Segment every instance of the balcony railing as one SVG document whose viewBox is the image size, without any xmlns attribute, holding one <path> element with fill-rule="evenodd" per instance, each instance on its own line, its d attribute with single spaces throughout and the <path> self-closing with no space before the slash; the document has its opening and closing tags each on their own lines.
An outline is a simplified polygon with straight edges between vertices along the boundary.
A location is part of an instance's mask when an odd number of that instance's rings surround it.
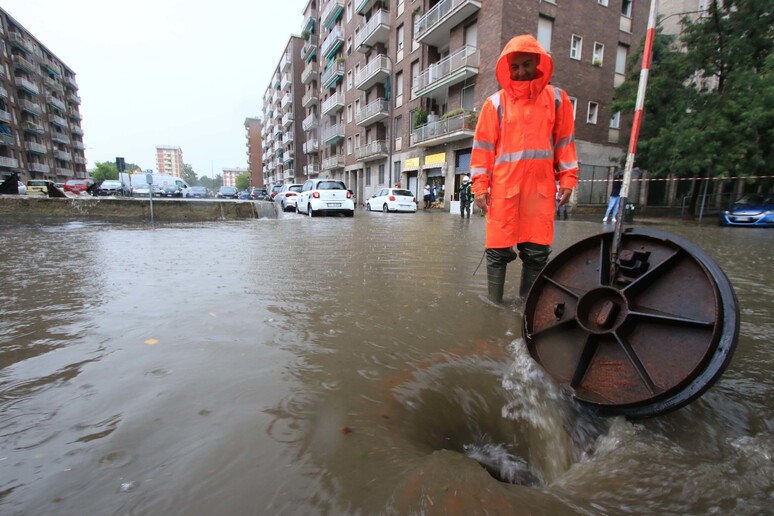
<svg viewBox="0 0 774 516">
<path fill-rule="evenodd" d="M 301 55 L 303 60 L 308 63 L 314 55 L 316 51 L 318 43 L 318 38 L 317 34 L 311 34 L 306 41 L 303 46 Z"/>
<path fill-rule="evenodd" d="M 356 159 L 360 161 L 366 161 L 380 159 L 386 157 L 388 154 L 388 142 L 385 140 L 376 140 L 355 149 Z"/>
<path fill-rule="evenodd" d="M 318 152 L 320 147 L 318 139 L 312 139 L 305 142 L 303 146 L 303 150 L 305 154 L 313 154 Z"/>
<path fill-rule="evenodd" d="M 0 156 L 0 167 L 17 168 L 18 168 L 18 160 L 13 158 L 4 157 Z"/>
<path fill-rule="evenodd" d="M 290 87 L 292 84 L 292 80 L 290 74 L 286 73 L 282 74 L 281 83 L 280 87 L 282 92 L 283 91 L 287 91 Z"/>
<path fill-rule="evenodd" d="M 38 154 L 47 154 L 47 149 L 45 145 L 36 142 L 26 141 L 24 143 L 25 148 L 30 152 Z"/>
<path fill-rule="evenodd" d="M 344 96 L 342 93 L 336 92 L 327 99 L 322 103 L 322 115 L 338 113 L 344 106 Z"/>
<path fill-rule="evenodd" d="M 5 145 L 13 145 L 15 144 L 15 140 L 13 136 L 8 134 L 0 133 L 0 144 Z"/>
<path fill-rule="evenodd" d="M 472 138 L 475 130 L 478 115 L 474 112 L 464 112 L 461 114 L 431 122 L 421 126 L 411 132 L 411 146 L 428 146 L 440 144 L 461 139 Z"/>
<path fill-rule="evenodd" d="M 362 126 L 368 126 L 386 118 L 389 116 L 389 104 L 387 100 L 379 98 L 360 109 L 355 112 L 355 124 Z"/>
<path fill-rule="evenodd" d="M 293 132 L 289 130 L 289 131 L 285 132 L 283 136 L 283 146 L 287 146 L 293 143 L 294 137 Z"/>
<path fill-rule="evenodd" d="M 312 163 L 304 166 L 304 174 L 309 177 L 318 175 L 320 172 L 320 165 L 316 163 Z"/>
<path fill-rule="evenodd" d="M 316 114 L 309 114 L 302 122 L 302 129 L 305 131 L 309 131 L 313 129 L 318 127 L 318 120 Z"/>
<path fill-rule="evenodd" d="M 292 96 L 289 92 L 287 94 L 283 96 L 280 103 L 281 109 L 285 110 L 287 106 L 291 104 L 292 102 Z"/>
<path fill-rule="evenodd" d="M 2 86 L 0 86 L 0 97 L 4 98 L 8 98 L 9 97 L 8 92 L 6 88 Z"/>
<path fill-rule="evenodd" d="M 322 170 L 326 171 L 338 169 L 343 169 L 345 165 L 345 156 L 337 154 L 323 159 L 322 166 Z"/>
<path fill-rule="evenodd" d="M 425 95 L 434 91 L 463 81 L 478 74 L 479 60 L 479 51 L 474 46 L 465 46 L 438 62 L 431 65 L 424 71 L 417 76 L 411 93 L 415 97 Z"/>
<path fill-rule="evenodd" d="M 343 123 L 340 123 L 327 126 L 323 129 L 322 134 L 322 141 L 327 145 L 331 145 L 336 143 L 343 139 L 345 134 L 345 127 Z"/>
<path fill-rule="evenodd" d="M 324 59 L 330 59 L 335 53 L 344 41 L 342 29 L 338 26 L 333 28 L 333 29 L 328 35 L 321 46 L 321 54 Z"/>
<path fill-rule="evenodd" d="M 59 83 L 55 80 L 50 77 L 46 77 L 45 80 L 47 86 L 50 90 L 55 91 L 61 94 L 64 94 L 64 87 Z"/>
<path fill-rule="evenodd" d="M 283 162 L 288 163 L 293 161 L 294 159 L 294 151 L 292 150 L 286 150 L 283 155 Z"/>
<path fill-rule="evenodd" d="M 344 77 L 345 70 L 344 63 L 333 61 L 328 67 L 323 74 L 321 79 L 322 85 L 326 88 L 331 88 L 335 85 L 337 81 Z"/>
<path fill-rule="evenodd" d="M 74 89 L 77 89 L 77 84 L 74 77 L 68 76 L 63 77 L 63 79 L 64 84 Z"/>
<path fill-rule="evenodd" d="M 19 102 L 22 109 L 33 114 L 38 115 L 42 114 L 42 109 L 40 105 L 34 102 L 22 98 Z"/>
<path fill-rule="evenodd" d="M 49 173 L 50 169 L 48 165 L 40 163 L 32 162 L 28 162 L 28 166 L 30 170 L 34 172 L 45 173 Z"/>
<path fill-rule="evenodd" d="M 391 69 L 389 59 L 384 55 L 380 54 L 369 62 L 363 69 L 359 71 L 355 78 L 355 84 L 358 89 L 367 90 L 377 83 L 385 81 L 390 74 Z"/>
<path fill-rule="evenodd" d="M 72 146 L 77 149 L 84 150 L 85 150 L 85 146 L 82 142 L 78 140 L 74 140 L 72 143 Z"/>
<path fill-rule="evenodd" d="M 305 108 L 318 103 L 318 95 L 317 91 L 313 89 L 308 91 L 302 98 L 302 104 Z"/>
<path fill-rule="evenodd" d="M 24 121 L 24 131 L 29 132 L 36 134 L 43 134 L 45 131 L 43 125 L 28 121 Z"/>
<path fill-rule="evenodd" d="M 283 56 L 280 62 L 280 70 L 284 72 L 285 72 L 290 68 L 291 60 L 289 55 L 287 54 L 283 54 Z"/>
<path fill-rule="evenodd" d="M 83 136 L 84 132 L 81 127 L 77 125 L 71 124 L 70 127 L 72 133 L 78 135 Z"/>
<path fill-rule="evenodd" d="M 81 97 L 76 94 L 72 93 L 67 96 L 67 97 L 69 101 L 75 104 L 80 105 L 82 101 Z"/>
<path fill-rule="evenodd" d="M 415 41 L 435 46 L 441 46 L 449 41 L 449 35 L 450 31 L 481 8 L 481 1 L 471 0 L 442 0 L 415 22 L 414 29 Z"/>
<path fill-rule="evenodd" d="M 69 153 L 64 151 L 58 150 L 54 150 L 54 157 L 57 159 L 64 161 L 71 161 L 73 156 Z"/>
<path fill-rule="evenodd" d="M 344 7 L 344 0 L 330 0 L 322 12 L 321 17 L 321 24 L 326 27 L 330 28 L 332 25 L 339 17 L 343 11 Z"/>
<path fill-rule="evenodd" d="M 10 32 L 10 39 L 13 45 L 20 48 L 28 53 L 32 53 L 32 46 L 20 33 L 16 32 Z"/>
<path fill-rule="evenodd" d="M 61 100 L 51 95 L 47 95 L 46 99 L 49 104 L 63 111 L 67 110 L 66 109 L 66 104 Z"/>
<path fill-rule="evenodd" d="M 306 65 L 302 73 L 301 78 L 302 84 L 307 84 L 313 80 L 314 80 L 319 72 L 319 67 L 317 61 L 306 64 Z"/>
<path fill-rule="evenodd" d="M 282 119 L 282 126 L 286 128 L 293 122 L 294 118 L 293 112 L 292 111 L 285 114 Z"/>
<path fill-rule="evenodd" d="M 10 112 L 0 109 L 0 120 L 11 123 L 10 122 L 12 121 L 12 116 Z"/>
<path fill-rule="evenodd" d="M 62 117 L 52 113 L 49 113 L 48 117 L 50 122 L 51 122 L 63 128 L 68 127 L 68 124 L 66 120 Z"/>
<path fill-rule="evenodd" d="M 72 119 L 81 120 L 82 118 L 79 112 L 75 109 L 70 108 L 72 109 L 68 109 L 68 114 Z"/>
<path fill-rule="evenodd" d="M 284 171 L 283 178 L 286 180 L 292 179 L 296 176 L 295 175 L 294 169 L 287 169 Z"/>
<path fill-rule="evenodd" d="M 58 167 L 54 169 L 57 176 L 71 177 L 75 175 L 72 169 L 66 168 Z"/>
<path fill-rule="evenodd" d="M 54 141 L 68 145 L 72 142 L 71 141 L 68 137 L 63 135 L 64 134 L 56 133 L 52 133 L 51 138 Z"/>
<path fill-rule="evenodd" d="M 370 50 L 370 47 L 380 42 L 384 43 L 388 42 L 390 29 L 390 14 L 383 10 L 379 10 L 361 27 L 359 32 L 355 36 L 355 46 L 358 51 L 366 53 Z"/>
<path fill-rule="evenodd" d="M 39 94 L 39 87 L 27 79 L 23 77 L 16 77 L 15 82 L 18 87 L 22 88 L 28 92 L 35 95 Z"/>
<path fill-rule="evenodd" d="M 14 61 L 17 67 L 21 68 L 31 73 L 39 74 L 39 70 L 37 66 L 31 61 L 27 59 L 21 55 L 18 54 L 13 56 Z"/>
</svg>

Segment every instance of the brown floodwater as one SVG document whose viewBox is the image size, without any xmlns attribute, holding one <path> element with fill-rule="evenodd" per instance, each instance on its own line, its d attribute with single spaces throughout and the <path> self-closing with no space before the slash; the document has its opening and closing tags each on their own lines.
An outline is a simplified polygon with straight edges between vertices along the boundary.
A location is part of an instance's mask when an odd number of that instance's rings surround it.
<svg viewBox="0 0 774 516">
<path fill-rule="evenodd" d="M 725 270 L 737 292 L 741 316 L 740 338 L 733 360 L 719 382 L 697 401 L 669 415 L 637 422 L 591 415 L 541 372 L 526 352 L 521 337 L 522 319 L 518 302 L 499 309 L 485 303 L 486 275 L 482 260 L 484 219 L 462 220 L 446 213 L 388 214 L 359 212 L 354 218 L 309 218 L 289 213 L 277 219 L 155 226 L 72 222 L 60 224 L 0 224 L 0 514 L 225 514 L 478 514 L 767 513 L 774 504 L 774 439 L 772 287 L 774 232 L 665 221 L 647 226 L 680 235 L 702 247 Z M 555 252 L 602 230 L 598 221 L 557 221 Z M 509 267 L 506 297 L 513 299 L 518 289 L 519 266 Z"/>
</svg>

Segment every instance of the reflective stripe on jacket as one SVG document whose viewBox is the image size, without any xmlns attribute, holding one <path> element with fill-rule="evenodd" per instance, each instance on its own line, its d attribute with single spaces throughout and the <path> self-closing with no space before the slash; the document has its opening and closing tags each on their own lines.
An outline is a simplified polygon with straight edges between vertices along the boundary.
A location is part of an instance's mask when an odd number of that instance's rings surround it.
<svg viewBox="0 0 774 516">
<path fill-rule="evenodd" d="M 565 92 L 548 84 L 553 72 L 553 61 L 532 36 L 518 36 L 510 41 L 503 50 L 496 66 L 496 75 L 503 89 L 486 100 L 480 113 L 475 133 L 471 158 L 472 191 L 475 195 L 490 194 L 490 203 L 487 215 L 486 248 L 503 248 L 526 242 L 547 245 L 552 242 L 555 206 L 556 180 L 562 188 L 574 188 L 577 183 L 578 166 L 574 138 L 574 118 L 572 104 Z M 527 83 L 510 80 L 508 55 L 515 52 L 527 52 L 539 55 L 536 77 Z"/>
</svg>

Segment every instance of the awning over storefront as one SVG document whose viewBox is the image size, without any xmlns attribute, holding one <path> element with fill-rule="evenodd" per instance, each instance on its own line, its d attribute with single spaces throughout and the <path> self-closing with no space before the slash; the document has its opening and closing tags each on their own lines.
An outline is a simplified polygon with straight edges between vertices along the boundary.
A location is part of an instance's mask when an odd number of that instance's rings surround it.
<svg viewBox="0 0 774 516">
<path fill-rule="evenodd" d="M 404 160 L 403 167 L 403 171 L 405 172 L 418 170 L 419 166 L 419 158 L 417 157 L 415 158 L 411 158 Z"/>
<path fill-rule="evenodd" d="M 446 153 L 436 153 L 438 154 L 425 155 L 425 167 L 437 166 L 441 166 L 446 160 Z"/>
</svg>

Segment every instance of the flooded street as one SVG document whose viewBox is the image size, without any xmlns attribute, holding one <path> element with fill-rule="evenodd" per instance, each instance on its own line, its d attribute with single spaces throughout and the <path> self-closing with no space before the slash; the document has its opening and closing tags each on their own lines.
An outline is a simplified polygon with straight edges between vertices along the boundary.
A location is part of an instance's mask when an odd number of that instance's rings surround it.
<svg viewBox="0 0 774 516">
<path fill-rule="evenodd" d="M 439 213 L 387 214 L 358 211 L 354 218 L 308 218 L 290 213 L 281 218 L 191 225 L 140 226 L 87 223 L 0 226 L 0 314 L 0 514 L 224 514 L 477 514 L 768 513 L 774 505 L 774 413 L 773 302 L 774 231 L 666 223 L 646 226 L 677 234 L 701 246 L 728 274 L 740 302 L 741 330 L 735 357 L 719 382 L 696 402 L 667 416 L 635 422 L 586 414 L 533 363 L 521 340 L 522 319 L 517 303 L 498 310 L 480 300 L 487 293 L 485 264 L 473 275 L 483 255 L 484 221 Z M 597 221 L 557 221 L 554 254 L 603 228 Z M 506 299 L 518 294 L 519 267 L 517 261 L 508 268 Z"/>
</svg>

